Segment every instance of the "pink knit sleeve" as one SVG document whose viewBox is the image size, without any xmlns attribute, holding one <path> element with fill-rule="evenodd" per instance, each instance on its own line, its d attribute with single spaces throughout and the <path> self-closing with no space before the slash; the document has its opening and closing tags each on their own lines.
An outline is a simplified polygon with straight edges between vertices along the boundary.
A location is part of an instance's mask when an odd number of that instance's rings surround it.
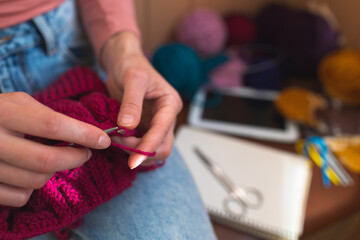
<svg viewBox="0 0 360 240">
<path fill-rule="evenodd" d="M 79 8 L 83 23 L 93 45 L 96 54 L 99 58 L 101 49 L 106 40 L 114 34 L 124 30 L 128 30 L 133 32 L 138 35 L 140 35 L 138 27 L 136 21 L 135 16 L 135 12 L 133 0 L 78 0 L 79 4 Z"/>
</svg>

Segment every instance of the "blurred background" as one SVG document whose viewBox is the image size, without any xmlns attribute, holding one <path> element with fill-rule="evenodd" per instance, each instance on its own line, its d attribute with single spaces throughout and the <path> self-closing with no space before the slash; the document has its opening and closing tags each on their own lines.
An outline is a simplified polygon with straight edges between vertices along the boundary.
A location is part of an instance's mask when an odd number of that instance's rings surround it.
<svg viewBox="0 0 360 240">
<path fill-rule="evenodd" d="M 351 175 L 354 184 L 346 187 L 333 186 L 329 188 L 324 186 L 322 165 L 314 169 L 306 212 L 303 239 L 309 240 L 326 239 L 360 239 L 360 149 L 360 33 L 359 29 L 360 17 L 360 1 L 356 0 L 183 0 L 135 0 L 138 22 L 142 35 L 144 51 L 153 65 L 179 92 L 185 103 L 184 109 L 179 117 L 178 125 L 186 124 L 189 107 L 197 91 L 204 86 L 215 89 L 228 88 L 248 88 L 263 91 L 275 91 L 279 94 L 275 102 L 277 110 L 282 116 L 297 123 L 301 131 L 298 140 L 303 140 L 314 134 L 323 137 L 336 157 Z M 219 239 L 261 239 L 230 229 L 214 222 L 214 227 Z M 295 152 L 295 143 L 282 144 L 269 141 L 254 140 L 244 137 L 252 141 L 286 151 Z M 235 109 L 241 111 L 234 106 L 229 106 Z"/>
<path fill-rule="evenodd" d="M 153 51 L 160 45 L 173 40 L 173 35 L 176 28 L 182 18 L 194 9 L 204 7 L 209 8 L 224 16 L 233 13 L 241 13 L 252 18 L 256 16 L 264 7 L 270 3 L 278 3 L 300 9 L 308 10 L 314 12 L 323 16 L 331 22 L 337 29 L 341 28 L 341 33 L 346 39 L 346 45 L 360 49 L 360 34 L 356 23 L 360 23 L 360 18 L 358 11 L 360 8 L 360 2 L 355 0 L 344 0 L 340 1 L 334 0 L 186 0 L 178 1 L 156 0 L 151 1 L 143 0 L 135 0 L 138 22 L 143 35 L 144 45 L 144 49 L 148 51 Z"/>
</svg>

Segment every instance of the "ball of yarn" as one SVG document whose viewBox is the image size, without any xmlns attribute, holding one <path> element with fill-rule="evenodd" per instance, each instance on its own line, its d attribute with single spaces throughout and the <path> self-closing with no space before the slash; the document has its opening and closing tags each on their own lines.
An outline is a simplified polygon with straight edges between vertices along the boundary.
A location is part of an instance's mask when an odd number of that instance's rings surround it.
<svg viewBox="0 0 360 240">
<path fill-rule="evenodd" d="M 253 42 L 255 40 L 256 36 L 256 27 L 254 21 L 247 17 L 243 15 L 239 14 L 233 14 L 225 17 L 225 23 L 228 35 L 227 43 L 230 45 L 241 45 Z"/>
<path fill-rule="evenodd" d="M 202 82 L 203 75 L 202 73 L 201 62 L 198 56 L 194 50 L 187 46 L 182 44 L 175 43 L 168 45 L 162 46 L 156 50 L 153 56 L 152 63 L 155 69 L 177 90 L 182 97 L 189 99 L 191 99 L 197 90 L 200 86 Z"/>
<path fill-rule="evenodd" d="M 360 137 L 357 135 L 346 135 L 344 136 L 328 137 L 327 142 L 330 148 L 344 165 L 350 170 L 354 172 L 359 174 L 360 172 Z"/>
<path fill-rule="evenodd" d="M 317 65 L 324 55 L 338 47 L 338 35 L 323 17 L 301 10 L 296 10 L 282 5 L 272 4 L 264 8 L 259 14 L 256 19 L 257 25 L 258 37 L 261 42 L 274 45 L 282 48 L 288 57 L 287 66 L 291 74 L 302 76 L 312 76 L 316 74 Z"/>
<path fill-rule="evenodd" d="M 360 104 L 360 52 L 355 50 L 347 49 L 342 49 L 333 52 L 325 56 L 319 65 L 318 72 L 319 78 L 328 94 L 333 98 L 338 99 L 344 103 L 351 104 Z"/>
<path fill-rule="evenodd" d="M 214 87 L 238 87 L 242 85 L 242 75 L 245 70 L 247 65 L 246 64 L 241 58 L 237 57 L 238 58 L 233 58 L 231 59 L 227 62 L 222 64 L 214 69 L 210 75 L 210 79 L 211 83 Z"/>
<path fill-rule="evenodd" d="M 224 23 L 221 17 L 215 12 L 211 10 L 207 9 L 197 9 L 182 19 L 177 29 L 176 34 L 177 40 L 181 43 L 189 46 L 195 50 L 199 55 L 203 57 L 207 57 L 218 54 L 224 47 L 227 35 Z"/>
<path fill-rule="evenodd" d="M 316 93 L 300 87 L 289 87 L 281 91 L 276 100 L 275 105 L 277 109 L 281 114 L 287 118 L 299 123 L 316 128 L 321 128 L 322 122 L 315 113 L 319 110 L 326 109 L 327 105 L 326 99 L 320 95 Z"/>
</svg>

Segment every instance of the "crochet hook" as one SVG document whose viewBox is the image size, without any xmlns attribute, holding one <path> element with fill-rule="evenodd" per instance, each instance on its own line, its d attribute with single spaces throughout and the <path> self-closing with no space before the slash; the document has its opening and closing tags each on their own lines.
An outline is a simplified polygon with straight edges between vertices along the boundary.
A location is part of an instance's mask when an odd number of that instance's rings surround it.
<svg viewBox="0 0 360 240">
<path fill-rule="evenodd" d="M 152 153 L 139 150 L 119 144 L 115 143 L 112 143 L 112 145 L 115 145 L 123 149 L 125 149 L 134 152 L 150 157 L 154 157 L 156 154 L 156 152 L 152 152 Z M 108 129 L 102 130 L 109 135 L 109 134 L 114 132 L 117 131 L 120 135 L 124 135 L 126 134 L 126 130 L 123 128 L 115 127 L 113 127 Z"/>
<path fill-rule="evenodd" d="M 119 134 L 124 135 L 126 131 L 124 130 L 126 129 L 119 129 L 119 127 L 112 127 L 114 128 L 105 129 L 104 132 L 108 134 L 113 133 L 111 132 L 117 131 Z"/>
</svg>

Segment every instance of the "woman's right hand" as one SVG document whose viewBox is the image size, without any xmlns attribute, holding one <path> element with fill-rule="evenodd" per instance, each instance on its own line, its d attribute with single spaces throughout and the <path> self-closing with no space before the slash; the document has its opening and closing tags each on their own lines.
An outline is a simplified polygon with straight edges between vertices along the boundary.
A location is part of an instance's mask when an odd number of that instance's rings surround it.
<svg viewBox="0 0 360 240">
<path fill-rule="evenodd" d="M 110 139 L 106 133 L 100 129 L 94 126 L 69 117 L 55 111 L 43 105 L 27 94 L 22 92 L 0 94 L 0 204 L 9 206 L 20 207 L 26 204 L 34 189 L 39 189 L 58 171 L 75 168 L 80 166 L 86 162 L 91 156 L 91 152 L 88 148 L 102 149 L 107 148 L 110 144 Z M 47 146 L 24 138 L 25 134 L 51 139 L 75 143 L 84 146 L 85 148 Z"/>
</svg>

